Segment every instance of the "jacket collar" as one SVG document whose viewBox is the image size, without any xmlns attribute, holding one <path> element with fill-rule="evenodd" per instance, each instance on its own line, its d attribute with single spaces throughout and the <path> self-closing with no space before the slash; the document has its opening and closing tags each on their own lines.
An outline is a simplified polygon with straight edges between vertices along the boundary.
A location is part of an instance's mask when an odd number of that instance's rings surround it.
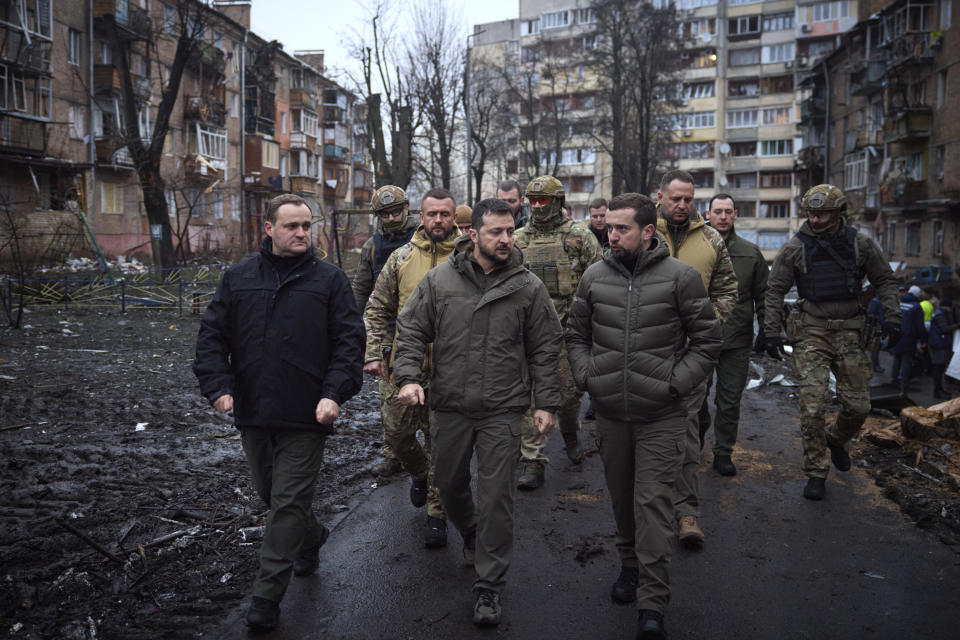
<svg viewBox="0 0 960 640">
<path fill-rule="evenodd" d="M 627 277 L 632 277 L 640 273 L 654 264 L 669 256 L 669 251 L 663 239 L 657 235 L 655 233 L 647 250 L 640 252 L 632 274 L 627 269 L 614 255 L 610 248 L 605 249 L 603 253 L 603 259 L 605 263 L 619 273 Z"/>
<path fill-rule="evenodd" d="M 456 269 L 467 278 L 476 283 L 476 275 L 473 263 L 475 263 L 473 256 L 475 249 L 474 243 L 468 234 L 463 234 L 456 239 L 454 251 L 451 261 Z M 499 273 L 502 279 L 519 271 L 523 271 L 523 254 L 515 245 L 508 263 Z"/>
<path fill-rule="evenodd" d="M 435 243 L 427 234 L 422 224 L 416 230 L 410 242 L 417 248 L 428 253 L 438 253 L 446 255 L 453 251 L 458 237 L 455 232 L 445 239 Z"/>
</svg>

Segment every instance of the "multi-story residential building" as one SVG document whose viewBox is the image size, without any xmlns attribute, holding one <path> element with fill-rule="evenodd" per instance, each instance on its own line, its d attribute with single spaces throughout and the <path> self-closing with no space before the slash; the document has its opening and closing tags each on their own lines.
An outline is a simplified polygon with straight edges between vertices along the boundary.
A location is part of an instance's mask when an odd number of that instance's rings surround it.
<svg viewBox="0 0 960 640">
<path fill-rule="evenodd" d="M 799 132 L 798 80 L 836 45 L 838 36 L 857 23 L 857 0 L 814 2 L 807 0 L 681 0 L 672 3 L 677 9 L 684 43 L 683 104 L 674 120 L 674 142 L 661 165 L 689 170 L 695 177 L 698 210 L 704 211 L 711 196 L 721 191 L 734 195 L 740 210 L 738 232 L 758 243 L 769 261 L 799 224 L 796 209 L 799 189 L 794 180 L 794 159 L 805 143 Z M 577 64 L 577 52 L 592 47 L 596 37 L 594 16 L 588 0 L 519 0 L 519 34 L 512 22 L 475 25 L 475 51 L 488 50 L 502 56 L 521 75 L 526 68 L 534 73 L 549 73 L 551 83 L 538 78 L 542 107 L 559 97 L 566 115 L 559 175 L 565 183 L 575 218 L 583 217 L 591 197 L 611 197 L 610 158 L 593 142 L 591 126 L 598 107 L 596 77 L 588 65 Z M 515 174 L 509 160 L 503 163 L 505 177 L 525 177 L 524 154 L 518 151 Z M 521 128 L 519 149 L 524 148 L 525 136 Z"/>
<path fill-rule="evenodd" d="M 150 256 L 152 232 L 145 215 L 142 189 L 127 146 L 126 112 L 117 55 L 126 54 L 133 86 L 139 138 L 149 141 L 175 56 L 180 29 L 180 3 L 189 2 L 199 42 L 188 60 L 170 117 L 160 168 L 175 246 L 182 257 L 211 253 L 236 256 L 255 248 L 262 236 L 262 215 L 271 196 L 291 191 L 305 196 L 321 217 L 329 207 L 362 206 L 368 202 L 372 176 L 362 150 L 362 133 L 346 136 L 347 184 L 358 184 L 337 201 L 322 200 L 319 182 L 324 170 L 321 140 L 324 92 L 330 83 L 322 75 L 322 52 L 293 56 L 250 31 L 250 2 L 231 0 L 207 5 L 191 0 L 95 0 L 86 3 L 61 0 L 0 0 L 0 205 L 12 210 L 19 235 L 26 236 L 22 249 L 38 259 L 55 258 L 89 245 L 81 218 L 88 222 L 96 243 L 108 256 Z"/>
<path fill-rule="evenodd" d="M 799 176 L 808 184 L 827 180 L 845 188 L 852 212 L 862 229 L 873 234 L 892 262 L 904 264 L 906 277 L 955 295 L 960 258 L 960 124 L 951 112 L 960 104 L 960 92 L 956 78 L 958 60 L 955 53 L 960 43 L 950 0 L 899 0 L 882 4 L 876 12 L 863 18 L 843 39 L 842 45 L 819 64 L 809 79 L 801 126 L 805 138 L 820 143 L 808 145 Z"/>
</svg>

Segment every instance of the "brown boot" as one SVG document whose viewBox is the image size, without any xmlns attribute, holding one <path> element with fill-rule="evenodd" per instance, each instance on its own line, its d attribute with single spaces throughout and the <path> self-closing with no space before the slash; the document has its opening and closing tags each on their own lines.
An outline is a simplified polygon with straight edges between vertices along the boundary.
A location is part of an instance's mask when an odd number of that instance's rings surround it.
<svg viewBox="0 0 960 640">
<path fill-rule="evenodd" d="M 684 516 L 679 519 L 677 533 L 679 541 L 684 545 L 690 547 L 698 547 L 704 542 L 705 536 L 703 532 L 699 527 L 695 516 Z"/>
</svg>

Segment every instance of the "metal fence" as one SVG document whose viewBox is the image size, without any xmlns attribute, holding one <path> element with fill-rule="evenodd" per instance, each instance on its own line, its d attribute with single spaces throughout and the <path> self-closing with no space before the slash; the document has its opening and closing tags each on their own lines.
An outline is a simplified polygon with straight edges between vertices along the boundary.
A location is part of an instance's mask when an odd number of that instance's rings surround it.
<svg viewBox="0 0 960 640">
<path fill-rule="evenodd" d="M 66 308 L 77 307 L 119 310 L 123 312 L 139 309 L 175 310 L 181 312 L 202 313 L 210 301 L 223 272 L 229 265 L 216 264 L 162 269 L 150 269 L 140 272 L 81 274 L 71 274 L 48 278 L 27 278 L 22 280 L 1 275 L 0 286 L 8 310 L 17 305 L 22 294 L 24 306 L 57 305 Z"/>
</svg>

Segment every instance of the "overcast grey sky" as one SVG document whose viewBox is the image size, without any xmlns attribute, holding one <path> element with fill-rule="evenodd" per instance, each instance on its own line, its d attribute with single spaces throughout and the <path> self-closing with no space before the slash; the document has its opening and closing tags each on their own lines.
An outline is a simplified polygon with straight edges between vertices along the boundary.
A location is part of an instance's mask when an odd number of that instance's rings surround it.
<svg viewBox="0 0 960 640">
<path fill-rule="evenodd" d="M 281 42 L 287 52 L 306 49 L 321 49 L 325 51 L 326 66 L 342 67 L 351 64 L 342 40 L 348 36 L 351 28 L 360 29 L 368 13 L 365 8 L 369 4 L 367 0 L 323 0 L 311 2 L 302 0 L 252 0 L 251 29 L 259 35 L 269 40 L 275 39 Z M 470 33 L 472 25 L 518 17 L 519 0 L 440 0 L 461 13 L 466 23 L 464 33 Z M 411 4 L 406 0 L 402 0 L 403 5 Z"/>
</svg>

